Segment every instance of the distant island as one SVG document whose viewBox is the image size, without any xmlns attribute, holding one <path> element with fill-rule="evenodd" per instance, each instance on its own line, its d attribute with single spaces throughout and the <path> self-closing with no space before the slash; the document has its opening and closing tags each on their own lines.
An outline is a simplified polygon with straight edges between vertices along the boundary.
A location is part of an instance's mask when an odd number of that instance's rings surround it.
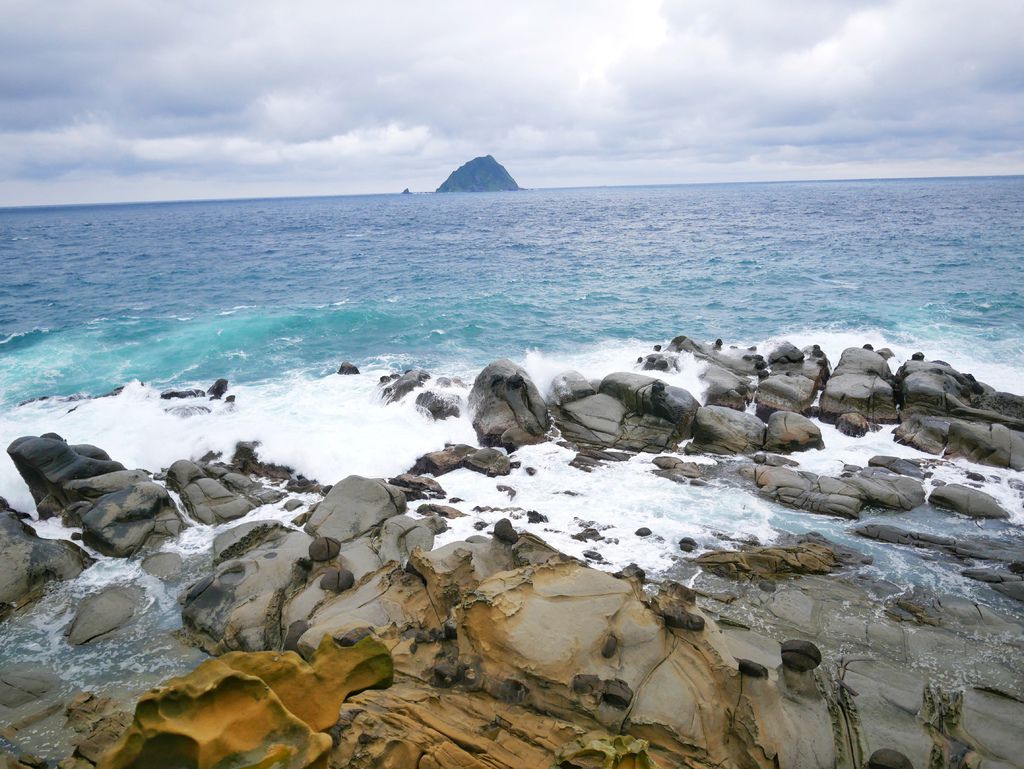
<svg viewBox="0 0 1024 769">
<path fill-rule="evenodd" d="M 441 186 L 437 188 L 436 192 L 469 192 L 514 191 L 521 189 L 505 168 L 490 155 L 478 157 L 466 163 L 454 171 Z"/>
</svg>

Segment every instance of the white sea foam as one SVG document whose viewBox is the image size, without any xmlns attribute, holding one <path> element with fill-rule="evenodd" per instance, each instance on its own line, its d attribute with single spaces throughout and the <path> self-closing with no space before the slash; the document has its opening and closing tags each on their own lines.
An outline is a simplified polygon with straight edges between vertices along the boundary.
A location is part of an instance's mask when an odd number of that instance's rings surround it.
<svg viewBox="0 0 1024 769">
<path fill-rule="evenodd" d="M 0 413 L 0 444 L 20 436 L 55 431 L 73 443 L 94 443 L 127 466 L 158 472 L 180 458 L 196 459 L 213 450 L 229 457 L 237 441 L 258 440 L 262 459 L 287 465 L 326 484 L 352 474 L 387 478 L 410 469 L 416 458 L 449 442 L 477 443 L 465 403 L 476 368 L 461 361 L 435 373 L 462 376 L 467 386 L 453 385 L 448 391 L 462 401 L 463 416 L 436 423 L 416 408 L 413 397 L 385 406 L 379 398 L 378 377 L 416 364 L 412 356 L 390 356 L 371 361 L 360 376 L 294 374 L 272 382 L 232 386 L 237 404 L 201 400 L 212 412 L 182 418 L 168 411 L 188 402 L 160 400 L 158 391 L 134 381 L 119 396 L 72 403 L 42 401 Z M 684 535 L 696 538 L 702 547 L 715 544 L 713 530 L 768 541 L 780 530 L 822 529 L 842 536 L 842 522 L 788 510 L 756 496 L 751 488 L 715 480 L 703 487 L 680 485 L 654 475 L 648 455 L 604 466 L 589 474 L 568 466 L 573 453 L 552 443 L 520 449 L 516 459 L 538 471 L 533 477 L 520 468 L 507 479 L 491 479 L 463 470 L 440 479 L 449 494 L 467 500 L 459 505 L 468 513 L 473 506 L 516 507 L 539 511 L 550 523 L 531 525 L 517 518 L 516 525 L 534 531 L 575 555 L 596 546 L 569 537 L 581 528 L 576 520 L 596 523 L 613 542 L 600 543 L 601 554 L 615 567 L 635 560 L 646 568 L 665 568 L 679 552 L 673 543 Z M 637 356 L 651 349 L 651 343 L 629 340 L 604 343 L 562 354 L 526 351 L 521 363 L 545 394 L 555 376 L 571 368 L 594 380 L 614 371 L 635 370 Z M 846 463 L 864 466 L 876 454 L 923 458 L 928 456 L 892 441 L 892 427 L 853 440 L 828 425 L 821 425 L 827 449 L 797 455 L 803 469 L 837 475 Z M 868 343 L 893 349 L 899 362 L 918 349 L 918 345 L 893 343 L 876 331 L 860 333 L 801 332 L 785 336 L 798 345 L 820 343 L 834 363 L 845 347 Z M 987 373 L 993 386 L 1012 390 L 1017 374 L 1009 363 L 956 356 L 942 350 L 927 350 L 929 357 L 944 357 L 957 367 Z M 1007 482 L 1024 474 L 984 467 L 985 489 L 1010 511 L 1016 524 L 1024 524 L 1021 499 Z M 0 491 L 17 509 L 32 510 L 31 496 L 11 462 L 0 462 Z M 683 354 L 680 371 L 656 375 L 701 397 L 703 363 Z M 213 528 L 194 526 L 172 547 L 191 554 L 206 547 L 216 532 Z M 505 514 L 498 511 L 457 519 L 442 542 L 476 533 L 474 522 L 492 523 Z M 934 477 L 949 482 L 964 482 L 968 464 L 960 461 L 938 466 Z M 273 506 L 254 511 L 253 516 L 290 520 L 282 507 Z M 57 523 L 47 521 L 41 529 L 45 536 L 69 535 Z M 645 525 L 661 538 L 638 539 L 632 532 Z M 496 488 L 500 483 L 517 489 L 514 501 Z M 762 341 L 758 348 L 768 353 L 780 339 Z M 202 386 L 196 382 L 180 382 L 181 387 Z"/>
</svg>

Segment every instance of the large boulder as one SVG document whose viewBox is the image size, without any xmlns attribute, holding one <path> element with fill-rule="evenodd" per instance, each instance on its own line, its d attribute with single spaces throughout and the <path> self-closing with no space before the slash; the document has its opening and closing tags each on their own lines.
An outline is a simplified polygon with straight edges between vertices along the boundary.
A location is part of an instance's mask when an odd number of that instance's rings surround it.
<svg viewBox="0 0 1024 769">
<path fill-rule="evenodd" d="M 767 419 L 773 412 L 780 411 L 793 412 L 806 415 L 810 414 L 817 391 L 813 380 L 799 373 L 788 372 L 784 373 L 774 373 L 760 382 L 754 398 L 757 408 L 757 413 L 760 418 Z"/>
<path fill-rule="evenodd" d="M 286 598 L 305 582 L 309 567 L 308 556 L 313 538 L 306 533 L 269 525 L 249 529 L 231 541 L 220 543 L 222 557 L 212 574 L 193 584 L 185 594 L 182 611 L 183 626 L 198 644 L 211 653 L 239 650 L 255 651 L 281 648 L 286 630 L 282 625 L 281 608 Z"/>
<path fill-rule="evenodd" d="M 948 437 L 945 454 L 946 458 L 963 458 L 976 463 L 1015 470 L 1024 470 L 1024 433 L 1012 430 L 1001 424 L 976 424 L 959 421 L 952 421 L 949 426 Z"/>
<path fill-rule="evenodd" d="M 141 697 L 129 730 L 98 765 L 99 769 L 153 769 L 157 767 L 274 767 L 278 769 L 326 769 L 332 738 L 324 732 L 336 723 L 341 705 L 354 692 L 390 686 L 394 668 L 386 647 L 369 638 L 345 649 L 326 636 L 308 663 L 293 652 L 230 653 L 203 663 L 186 676 L 172 679 Z"/>
<path fill-rule="evenodd" d="M 79 547 L 68 541 L 42 539 L 27 525 L 18 520 L 11 511 L 0 510 L 0 563 L 4 564 L 0 570 L 0 617 L 11 609 L 24 605 L 38 596 L 51 581 L 73 579 L 92 563 L 92 559 Z"/>
<path fill-rule="evenodd" d="M 821 390 L 831 374 L 831 365 L 825 353 L 817 344 L 808 346 L 798 351 L 794 345 L 785 342 L 768 355 L 768 361 L 772 375 L 784 374 L 799 375 L 811 380 L 815 391 Z"/>
<path fill-rule="evenodd" d="M 839 363 L 826 385 L 819 402 L 820 419 L 833 424 L 842 414 L 853 412 L 860 414 L 873 423 L 896 423 L 898 418 L 892 383 L 893 377 L 885 358 L 872 350 L 857 348 L 848 348 L 843 353 Z"/>
<path fill-rule="evenodd" d="M 201 523 L 211 525 L 233 520 L 242 517 L 254 509 L 254 504 L 243 496 L 230 490 L 220 481 L 207 475 L 203 468 L 189 460 L 178 460 L 171 465 L 167 472 L 167 484 L 180 494 L 183 503 L 190 516 Z"/>
<path fill-rule="evenodd" d="M 992 496 L 980 490 L 959 484 L 946 484 L 932 490 L 928 500 L 933 506 L 953 510 L 961 514 L 975 518 L 1009 519 L 1010 515 Z"/>
<path fill-rule="evenodd" d="M 720 365 L 710 362 L 699 377 L 705 387 L 704 398 L 704 404 L 710 406 L 722 406 L 741 411 L 745 410 L 748 404 L 754 399 L 757 386 L 752 383 L 750 378 L 739 375 Z"/>
<path fill-rule="evenodd" d="M 576 400 L 596 394 L 597 390 L 586 377 L 577 371 L 571 370 L 557 375 L 552 381 L 548 395 L 549 402 L 557 406 L 561 406 Z"/>
<path fill-rule="evenodd" d="M 105 555 L 116 557 L 128 557 L 146 548 L 154 547 L 169 538 L 176 537 L 185 525 L 167 490 L 151 481 L 134 484 L 126 488 L 99 498 L 91 508 L 82 514 L 83 542 Z"/>
<path fill-rule="evenodd" d="M 331 537 L 341 542 L 349 541 L 369 532 L 390 517 L 403 514 L 406 510 L 406 498 L 401 490 L 383 481 L 352 475 L 335 484 L 327 495 L 316 507 L 305 526 L 306 532 L 312 535 Z"/>
<path fill-rule="evenodd" d="M 857 519 L 865 501 L 862 490 L 843 479 L 821 476 L 806 472 L 798 472 L 789 468 L 760 465 L 753 469 L 754 481 L 764 495 L 785 505 L 810 512 L 852 519 Z"/>
<path fill-rule="evenodd" d="M 27 436 L 16 439 L 7 448 L 8 453 L 28 487 L 37 505 L 54 513 L 53 508 L 64 507 L 82 499 L 64 489 L 66 483 L 126 469 L 121 463 L 114 461 L 102 450 L 90 445 L 70 445 L 60 436 L 50 433 L 39 437 Z M 49 496 L 52 500 L 52 505 L 43 505 Z"/>
<path fill-rule="evenodd" d="M 545 401 L 535 385 L 524 370 L 507 359 L 501 359 L 486 366 L 475 379 L 469 398 L 470 408 L 473 414 L 473 425 L 482 446 L 500 446 L 513 450 L 520 446 L 543 441 L 550 424 L 550 418 Z"/>
<path fill-rule="evenodd" d="M 693 439 L 686 449 L 688 453 L 737 454 L 751 454 L 763 449 L 767 425 L 754 415 L 719 406 L 706 406 L 699 409 L 694 420 L 692 430 Z"/>
<path fill-rule="evenodd" d="M 807 417 L 788 411 L 776 411 L 769 417 L 765 434 L 764 449 L 769 452 L 782 453 L 824 448 L 824 444 L 819 427 Z"/>
<path fill-rule="evenodd" d="M 911 360 L 903 364 L 897 372 L 895 379 L 897 386 L 897 396 L 902 412 L 908 414 L 916 414 L 938 416 L 948 416 L 958 409 L 971 405 L 975 390 L 981 389 L 978 383 L 957 371 L 946 363 Z"/>
<path fill-rule="evenodd" d="M 136 483 L 148 481 L 152 478 L 144 470 L 135 470 L 119 470 L 86 478 L 66 482 L 63 487 L 69 498 L 82 501 L 93 501 L 107 494 L 122 490 Z"/>
<path fill-rule="evenodd" d="M 901 414 L 901 422 L 894 432 L 894 442 L 910 446 L 924 452 L 937 455 L 942 454 L 947 443 L 950 426 L 954 420 L 944 417 L 929 416 L 918 414 Z"/>
<path fill-rule="evenodd" d="M 699 404 L 688 391 L 644 375 L 623 372 L 608 375 L 602 381 L 596 394 L 574 400 L 556 409 L 556 419 L 564 437 L 574 443 L 633 451 L 661 452 L 672 449 L 691 435 L 691 426 Z"/>
<path fill-rule="evenodd" d="M 961 373 L 945 362 L 937 361 L 911 360 L 904 364 L 896 374 L 897 397 L 902 413 L 952 417 L 992 424 L 1002 424 L 1017 430 L 1024 430 L 1024 396 L 996 391 L 989 386 L 977 381 L 972 375 Z"/>
</svg>

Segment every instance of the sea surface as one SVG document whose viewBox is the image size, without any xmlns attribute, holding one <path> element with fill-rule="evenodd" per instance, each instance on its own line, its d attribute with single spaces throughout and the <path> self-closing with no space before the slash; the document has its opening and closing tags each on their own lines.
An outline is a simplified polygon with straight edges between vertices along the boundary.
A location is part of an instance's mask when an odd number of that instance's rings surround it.
<svg viewBox="0 0 1024 769">
<path fill-rule="evenodd" d="M 464 398 L 475 374 L 489 361 L 506 356 L 524 365 L 543 391 L 567 367 L 593 377 L 634 368 L 637 357 L 678 334 L 769 350 L 780 341 L 820 344 L 835 364 L 844 347 L 869 343 L 894 350 L 893 369 L 917 350 L 944 360 L 1001 390 L 1024 393 L 1024 177 L 534 190 L 513 193 L 404 195 L 0 209 L 0 443 L 48 431 L 102 447 L 123 464 L 158 472 L 173 461 L 231 449 L 237 440 L 258 440 L 263 458 L 287 464 L 326 485 L 353 473 L 385 478 L 407 470 L 418 455 L 452 441 L 475 442 L 468 417 L 432 423 L 410 401 L 384 407 L 376 393 L 379 376 L 417 366 L 465 380 L 452 391 Z M 567 537 L 583 520 L 605 527 L 607 569 L 633 561 L 661 571 L 676 565 L 678 537 L 694 536 L 703 548 L 721 546 L 721 534 L 771 541 L 783 531 L 819 530 L 875 556 L 874 575 L 895 583 L 964 592 L 998 605 L 993 591 L 905 548 L 874 545 L 851 535 L 849 523 L 787 510 L 734 485 L 681 486 L 653 476 L 645 456 L 586 474 L 567 466 L 573 452 L 548 443 L 519 452 L 537 475 L 518 471 L 508 480 L 519 492 L 513 504 L 492 480 L 462 470 L 442 478 L 443 487 L 473 504 L 537 509 L 551 519 L 536 532 L 576 555 L 591 546 Z M 150 642 L 145 622 L 119 655 L 88 648 L 69 651 L 58 635 L 77 598 L 101 584 L 130 580 L 147 589 L 149 627 L 176 627 L 176 591 L 141 573 L 137 563 L 103 559 L 74 584 L 54 591 L 45 610 L 0 628 L 5 653 L 65 667 L 69 677 L 110 683 L 119 669 L 162 671 L 167 650 Z M 992 470 L 985 488 L 1011 510 L 1012 522 L 980 524 L 933 511 L 879 515 L 898 525 L 948 533 L 1020 537 L 1024 516 L 1021 498 L 1007 483 L 1023 474 Z M 876 454 L 922 455 L 893 443 L 890 428 L 855 441 L 823 425 L 826 450 L 799 457 L 805 469 L 833 473 Z M 207 387 L 219 376 L 229 379 L 236 404 L 208 403 L 211 413 L 182 417 L 158 397 L 162 388 Z M 31 497 L 12 464 L 0 454 L 0 494 L 16 508 L 31 513 Z M 207 552 L 215 529 L 196 525 L 169 547 L 191 555 Z M 701 396 L 700 363 L 690 360 L 671 380 Z M 967 466 L 953 462 L 935 477 L 961 481 Z M 456 522 L 447 539 L 474 534 L 471 517 Z M 334 373 L 343 359 L 357 364 L 364 374 L 347 378 Z M 57 522 L 40 525 L 45 536 L 70 536 Z M 640 541 L 631 532 L 643 524 L 661 537 Z M 251 515 L 290 519 L 278 506 Z M 86 399 L 121 387 L 117 397 Z"/>
</svg>

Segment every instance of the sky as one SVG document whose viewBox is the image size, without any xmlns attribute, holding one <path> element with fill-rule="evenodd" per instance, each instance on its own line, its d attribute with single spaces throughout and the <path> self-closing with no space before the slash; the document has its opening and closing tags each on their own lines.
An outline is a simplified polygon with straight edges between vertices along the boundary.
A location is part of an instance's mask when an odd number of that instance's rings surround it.
<svg viewBox="0 0 1024 769">
<path fill-rule="evenodd" d="M 0 0 L 0 205 L 396 192 L 434 190 L 456 166 L 475 156 L 492 153 L 524 187 L 540 187 L 1024 173 L 1024 3 L 1020 0 L 685 0 L 461 2 L 203 0 Z"/>
</svg>

